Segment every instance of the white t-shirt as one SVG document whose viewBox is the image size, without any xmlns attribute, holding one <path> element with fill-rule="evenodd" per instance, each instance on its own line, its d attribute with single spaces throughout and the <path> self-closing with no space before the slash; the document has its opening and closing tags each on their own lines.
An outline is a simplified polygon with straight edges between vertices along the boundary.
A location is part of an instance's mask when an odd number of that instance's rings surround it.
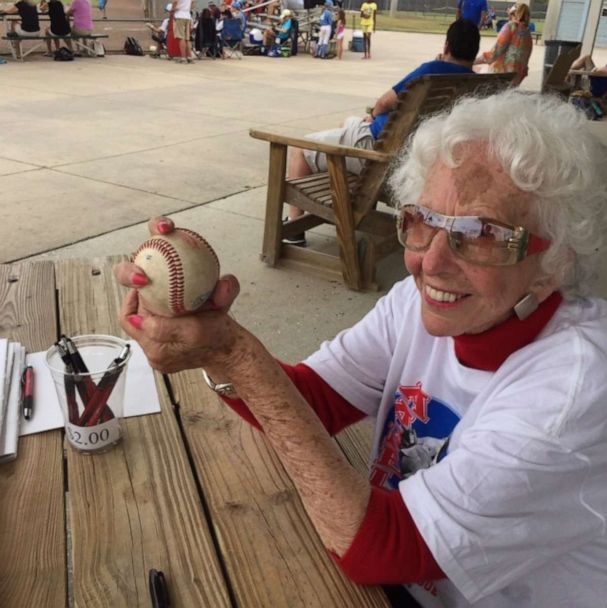
<svg viewBox="0 0 607 608">
<path fill-rule="evenodd" d="M 174 18 L 177 19 L 191 19 L 191 8 L 192 0 L 174 0 L 174 9 L 175 7 Z"/>
<path fill-rule="evenodd" d="M 420 299 L 412 278 L 399 282 L 360 323 L 325 344 L 305 362 L 348 401 L 377 420 L 370 479 L 379 486 L 398 487 L 417 526 L 447 579 L 423 586 L 411 585 L 410 591 L 424 607 L 527 608 L 598 608 L 607 602 L 607 302 L 597 299 L 564 302 L 535 341 L 514 353 L 494 373 L 463 367 L 456 358 L 453 339 L 431 337 L 421 324 Z"/>
</svg>

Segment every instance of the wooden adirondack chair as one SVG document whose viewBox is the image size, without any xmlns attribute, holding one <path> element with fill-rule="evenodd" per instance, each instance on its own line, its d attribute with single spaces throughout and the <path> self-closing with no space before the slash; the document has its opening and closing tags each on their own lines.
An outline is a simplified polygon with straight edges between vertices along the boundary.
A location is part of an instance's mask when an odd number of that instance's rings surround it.
<svg viewBox="0 0 607 608">
<path fill-rule="evenodd" d="M 573 86 L 567 79 L 569 71 L 573 63 L 579 58 L 581 51 L 581 45 L 579 45 L 559 54 L 547 75 L 542 86 L 542 93 L 556 93 L 566 98 L 568 97 L 572 90 Z"/>
<path fill-rule="evenodd" d="M 399 96 L 397 104 L 373 150 L 324 144 L 306 139 L 280 135 L 252 129 L 250 136 L 270 142 L 269 178 L 261 260 L 270 265 L 284 264 L 331 278 L 342 277 L 346 285 L 355 290 L 378 288 L 375 279 L 376 261 L 398 249 L 394 213 L 376 209 L 378 201 L 391 203 L 383 188 L 390 162 L 398 153 L 421 119 L 448 107 L 458 98 L 467 94 L 492 94 L 508 86 L 515 74 L 458 74 L 424 76 L 411 83 Z M 327 153 L 328 172 L 297 179 L 286 178 L 287 154 L 288 145 Z M 282 239 L 311 229 L 322 224 L 331 224 L 335 226 L 339 252 L 338 256 L 315 250 L 311 247 L 303 248 L 282 243 Z M 287 202 L 308 212 L 298 219 L 283 225 L 283 206 Z M 345 158 L 349 156 L 364 159 L 365 165 L 359 176 L 346 172 Z"/>
</svg>

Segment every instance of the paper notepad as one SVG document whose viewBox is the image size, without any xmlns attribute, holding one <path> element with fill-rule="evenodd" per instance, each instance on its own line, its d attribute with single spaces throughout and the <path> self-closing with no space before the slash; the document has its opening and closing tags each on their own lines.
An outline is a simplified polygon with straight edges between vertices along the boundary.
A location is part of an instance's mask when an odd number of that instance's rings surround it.
<svg viewBox="0 0 607 608">
<path fill-rule="evenodd" d="M 3 410 L 2 425 L 0 429 L 0 462 L 12 460 L 17 456 L 17 448 L 19 432 L 20 414 L 20 397 L 21 389 L 20 382 L 26 350 L 18 343 L 10 342 L 7 345 L 4 367 L 4 376 L 2 380 L 2 390 Z"/>
<path fill-rule="evenodd" d="M 0 462 L 13 460 L 17 455 L 17 450 L 21 416 L 20 406 L 21 396 L 21 375 L 24 368 L 25 354 L 25 348 L 21 345 L 17 343 L 9 343 L 8 352 L 8 357 L 12 364 L 7 367 L 7 375 L 9 366 L 10 368 L 9 381 L 6 390 L 6 407 L 2 430 L 0 434 Z"/>
<path fill-rule="evenodd" d="M 7 379 L 6 370 L 8 354 L 8 340 L 4 339 L 0 339 L 0 437 L 2 431 L 6 408 L 7 403 L 5 398 L 6 392 L 5 388 Z M 1 443 L 0 448 L 1 450 Z"/>
</svg>

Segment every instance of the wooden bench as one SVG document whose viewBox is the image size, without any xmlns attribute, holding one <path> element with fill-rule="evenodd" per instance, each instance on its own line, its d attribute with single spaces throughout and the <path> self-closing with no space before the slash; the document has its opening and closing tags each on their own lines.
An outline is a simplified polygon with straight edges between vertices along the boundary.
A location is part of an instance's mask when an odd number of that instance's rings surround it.
<svg viewBox="0 0 607 608">
<path fill-rule="evenodd" d="M 76 47 L 82 50 L 89 56 L 95 56 L 94 43 L 96 40 L 109 38 L 109 35 L 103 34 L 96 34 L 73 36 L 75 35 L 63 36 L 47 36 L 42 34 L 34 36 L 12 36 L 4 35 L 2 39 L 10 42 L 11 53 L 14 59 L 23 61 L 25 57 L 34 52 L 49 40 L 69 40 L 73 41 Z M 23 53 L 22 42 L 33 41 L 37 43 Z"/>
<path fill-rule="evenodd" d="M 334 145 L 252 129 L 250 136 L 269 142 L 270 148 L 268 187 L 261 259 L 271 267 L 279 263 L 320 274 L 330 279 L 342 278 L 346 285 L 355 290 L 379 288 L 374 278 L 377 261 L 398 249 L 394 212 L 377 210 L 378 202 L 392 204 L 383 187 L 390 163 L 424 117 L 448 108 L 457 98 L 470 93 L 492 94 L 508 86 L 515 74 L 426 75 L 414 81 L 399 95 L 397 104 L 373 150 Z M 328 172 L 291 180 L 286 175 L 288 145 L 327 153 Z M 335 255 L 309 247 L 303 248 L 283 243 L 282 239 L 311 229 L 323 224 L 334 226 L 339 253 Z M 287 202 L 307 212 L 302 217 L 283 225 L 283 206 Z M 345 161 L 347 156 L 366 160 L 359 176 L 347 172 Z"/>
</svg>

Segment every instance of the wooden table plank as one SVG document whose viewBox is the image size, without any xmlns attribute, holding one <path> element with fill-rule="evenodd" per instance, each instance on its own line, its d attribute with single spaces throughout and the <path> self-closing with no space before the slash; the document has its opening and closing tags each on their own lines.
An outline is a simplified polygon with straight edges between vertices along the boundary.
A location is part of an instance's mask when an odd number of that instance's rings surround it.
<svg viewBox="0 0 607 608">
<path fill-rule="evenodd" d="M 148 569 L 161 569 L 167 578 L 173 606 L 230 606 L 228 594 L 177 423 L 161 377 L 156 377 L 162 404 L 162 414 L 124 420 L 125 439 L 120 445 L 105 454 L 83 455 L 67 450 L 75 605 L 90 608 L 101 606 L 150 607 L 147 579 Z M 122 336 L 117 320 L 118 309 L 123 293 L 111 274 L 112 259 L 85 260 L 68 260 L 57 262 L 56 268 L 62 331 L 70 335 L 89 333 L 107 333 Z"/>
<path fill-rule="evenodd" d="M 21 438 L 19 442 L 17 460 L 0 466 L 0 606 L 30 606 L 54 608 L 66 605 L 65 525 L 63 459 L 63 443 L 61 431 L 52 431 L 43 434 Z M 22 342 L 30 353 L 46 349 L 56 340 L 54 268 L 51 262 L 31 264 L 0 265 L 0 336 Z"/>
<path fill-rule="evenodd" d="M 262 434 L 250 427 L 237 416 L 204 384 L 199 370 L 172 375 L 170 379 L 179 405 L 183 425 L 219 537 L 238 606 L 256 608 L 260 606 L 317 607 L 385 607 L 389 605 L 381 589 L 357 587 L 346 580 L 324 549 L 304 510 L 294 486 Z"/>
</svg>

